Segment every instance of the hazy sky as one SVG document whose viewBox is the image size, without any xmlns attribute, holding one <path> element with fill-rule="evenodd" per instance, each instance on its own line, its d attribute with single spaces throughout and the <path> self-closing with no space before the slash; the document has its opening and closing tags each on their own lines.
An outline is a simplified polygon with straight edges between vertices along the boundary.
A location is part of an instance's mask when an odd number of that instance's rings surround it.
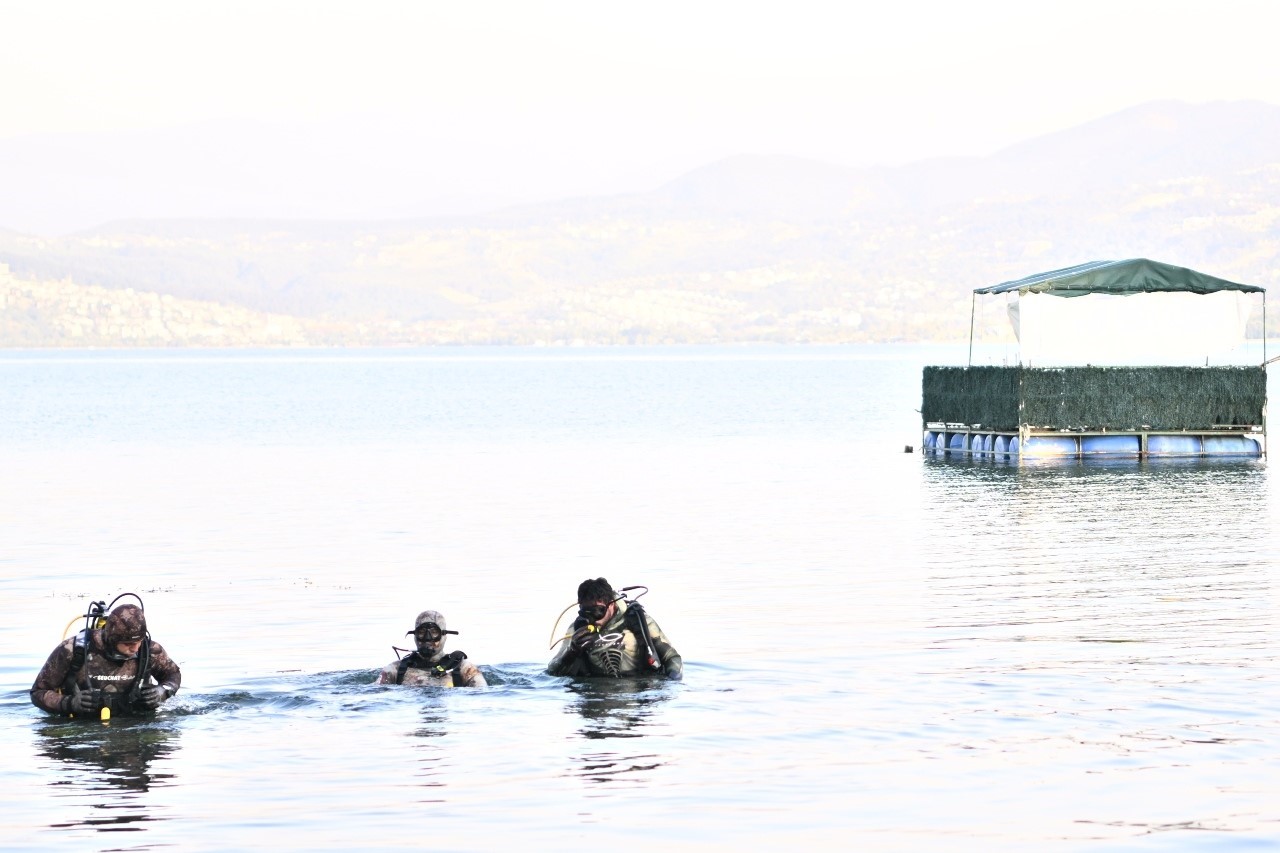
<svg viewBox="0 0 1280 853">
<path fill-rule="evenodd" d="M 415 160 L 435 164 L 436 197 L 421 202 L 445 210 L 566 196 L 650 189 L 694 167 L 737 153 L 782 153 L 856 166 L 899 163 L 931 156 L 985 153 L 1151 100 L 1262 100 L 1280 105 L 1279 4 L 1269 0 L 1198 2 L 1029 2 L 851 3 L 651 2 L 634 6 L 594 2 L 209 2 L 0 2 L 2 100 L 0 142 L 45 133 L 163 131 L 191 123 L 218 122 L 219 133 L 287 133 L 327 150 L 337 170 Z"/>
</svg>

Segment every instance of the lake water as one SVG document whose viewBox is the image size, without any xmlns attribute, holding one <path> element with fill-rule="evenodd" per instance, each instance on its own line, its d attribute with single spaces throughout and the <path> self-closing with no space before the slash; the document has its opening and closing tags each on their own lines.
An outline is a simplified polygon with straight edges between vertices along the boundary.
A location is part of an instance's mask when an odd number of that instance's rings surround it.
<svg viewBox="0 0 1280 853">
<path fill-rule="evenodd" d="M 0 845 L 12 849 L 559 849 L 631 844 L 649 849 L 1088 850 L 1280 850 L 1280 674 L 1277 663 L 1280 503 L 1274 470 L 1262 461 L 1011 465 L 923 459 L 918 452 L 921 366 L 964 363 L 964 349 L 900 347 L 219 352 L 0 352 L 0 752 Z M 153 634 L 183 667 L 184 689 L 154 720 L 81 723 L 46 717 L 26 694 L 41 663 L 88 601 L 140 593 Z M 577 684 L 543 675 L 556 619 L 584 577 L 649 587 L 642 601 L 685 657 L 684 683 Z M 434 691 L 371 685 L 420 609 L 442 609 L 490 688 Z"/>
</svg>

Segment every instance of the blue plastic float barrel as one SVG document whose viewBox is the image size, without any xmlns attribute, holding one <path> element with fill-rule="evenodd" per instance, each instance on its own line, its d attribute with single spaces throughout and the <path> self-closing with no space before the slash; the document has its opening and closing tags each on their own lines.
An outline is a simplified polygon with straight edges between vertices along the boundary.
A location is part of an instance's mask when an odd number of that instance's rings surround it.
<svg viewBox="0 0 1280 853">
<path fill-rule="evenodd" d="M 1021 447 L 1021 456 L 1026 457 L 1050 457 L 1073 456 L 1078 453 L 1077 439 L 1073 436 L 1029 436 L 1026 442 Z"/>
<path fill-rule="evenodd" d="M 1141 442 L 1137 435 L 1097 435 L 1093 436 L 1030 436 L 1021 454 L 1030 457 L 1056 457 L 1080 455 L 1086 457 L 1139 457 Z M 1260 457 L 1262 453 L 1260 440 L 1246 436 L 1224 436 L 1168 435 L 1154 434 L 1147 438 L 1147 453 L 1151 456 L 1196 456 L 1203 455 Z M 930 453 L 970 452 L 975 455 L 1019 456 L 1019 436 L 984 433 L 948 432 L 944 430 L 929 430 L 924 433 L 923 450 Z"/>
<path fill-rule="evenodd" d="M 1202 441 L 1203 452 L 1207 455 L 1231 455 L 1254 456 L 1261 455 L 1260 444 L 1252 438 L 1241 436 L 1205 436 Z"/>
<path fill-rule="evenodd" d="M 1140 441 L 1137 435 L 1106 435 L 1104 436 L 1082 436 L 1080 440 L 1082 455 L 1138 456 L 1140 451 Z"/>
<path fill-rule="evenodd" d="M 1195 456 L 1200 454 L 1202 450 L 1202 444 L 1199 436 L 1191 435 L 1149 435 L 1147 441 L 1147 452 L 1149 456 Z"/>
</svg>

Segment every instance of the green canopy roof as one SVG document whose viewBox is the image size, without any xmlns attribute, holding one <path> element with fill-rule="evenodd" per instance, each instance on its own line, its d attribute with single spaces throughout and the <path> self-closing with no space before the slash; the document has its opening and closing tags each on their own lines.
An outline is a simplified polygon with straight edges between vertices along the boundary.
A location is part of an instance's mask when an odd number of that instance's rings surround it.
<svg viewBox="0 0 1280 853">
<path fill-rule="evenodd" d="M 1265 288 L 1227 281 L 1184 268 L 1144 259 L 1131 259 L 1115 261 L 1095 261 L 1063 269 L 1041 273 L 1018 280 L 975 289 L 974 294 L 995 294 L 1015 292 L 1019 294 L 1042 293 L 1065 297 L 1072 297 L 1095 293 L 1117 295 L 1158 292 L 1188 292 L 1202 294 L 1224 291 L 1265 292 Z"/>
</svg>

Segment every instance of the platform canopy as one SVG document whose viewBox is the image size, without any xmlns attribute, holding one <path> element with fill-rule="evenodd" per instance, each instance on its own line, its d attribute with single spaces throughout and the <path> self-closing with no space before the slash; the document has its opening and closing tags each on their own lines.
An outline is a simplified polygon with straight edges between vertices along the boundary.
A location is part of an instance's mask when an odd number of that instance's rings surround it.
<svg viewBox="0 0 1280 853">
<path fill-rule="evenodd" d="M 1225 280 L 1185 268 L 1145 259 L 1096 261 L 973 290 L 975 295 L 1004 296 L 1008 317 L 1019 343 L 1018 362 L 1023 365 L 1046 366 L 1088 365 L 1225 364 L 1247 360 L 1245 332 L 1255 294 L 1265 294 L 1265 288 Z"/>
<path fill-rule="evenodd" d="M 1040 273 L 1017 280 L 975 289 L 976 294 L 1030 293 L 1070 297 L 1092 294 L 1127 295 L 1140 293 L 1179 292 L 1205 294 L 1223 291 L 1264 292 L 1265 288 L 1228 281 L 1185 268 L 1140 258 L 1114 261 L 1094 261 L 1063 269 Z"/>
</svg>

